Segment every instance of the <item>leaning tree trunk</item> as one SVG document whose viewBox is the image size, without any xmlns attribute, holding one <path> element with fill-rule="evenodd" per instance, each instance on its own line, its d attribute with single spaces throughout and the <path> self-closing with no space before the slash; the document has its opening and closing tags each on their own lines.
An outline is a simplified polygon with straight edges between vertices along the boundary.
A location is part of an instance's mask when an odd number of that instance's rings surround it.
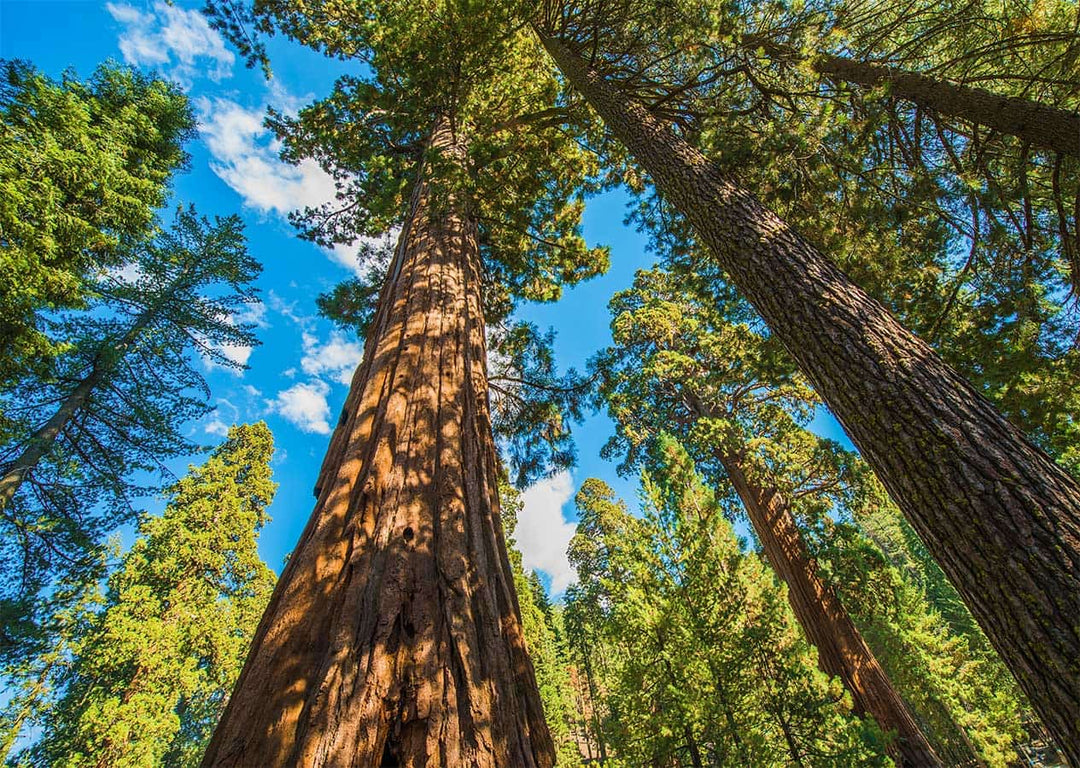
<svg viewBox="0 0 1080 768">
<path fill-rule="evenodd" d="M 84 408 L 92 395 L 106 380 L 118 362 L 155 317 L 161 302 L 155 302 L 137 317 L 125 333 L 115 340 L 105 340 L 95 355 L 89 373 L 64 397 L 60 405 L 50 418 L 35 431 L 28 441 L 25 448 L 5 470 L 0 480 L 0 512 L 8 507 L 23 482 L 31 475 L 42 459 L 51 453 L 62 433 Z"/>
<path fill-rule="evenodd" d="M 798 234 L 643 107 L 628 98 L 562 43 L 542 34 L 540 38 L 564 74 L 649 174 L 661 193 L 684 214 L 702 241 L 794 358 L 933 553 L 1071 761 L 1080 766 L 1080 486 L 1001 415 L 976 390 Z"/>
<path fill-rule="evenodd" d="M 441 194 L 423 176 L 414 190 L 411 206 L 358 370 L 318 480 L 316 506 L 258 628 L 249 656 L 202 765 L 370 768 L 376 766 L 552 766 L 555 754 L 543 715 L 533 668 L 526 652 L 498 508 L 496 454 L 489 417 L 477 226 L 457 194 Z M 444 161 L 462 157 L 446 120 L 433 133 L 430 150 Z"/>
<path fill-rule="evenodd" d="M 932 76 L 833 55 L 820 55 L 811 63 L 815 71 L 832 78 L 867 87 L 888 85 L 890 94 L 937 113 L 985 126 L 1040 148 L 1080 157 L 1080 115 L 1024 98 L 1000 95 L 983 89 L 955 84 Z"/>
<path fill-rule="evenodd" d="M 997 94 L 981 88 L 957 84 L 934 76 L 831 54 L 821 54 L 811 59 L 810 64 L 815 71 L 832 79 L 867 87 L 887 85 L 892 96 L 911 102 L 927 110 L 990 128 L 1004 134 L 1014 136 L 1035 147 L 1080 157 L 1080 114 L 1024 98 Z M 794 48 L 755 34 L 743 37 L 742 47 L 752 49 L 761 48 L 771 56 L 785 60 L 798 60 L 801 54 Z"/>
<path fill-rule="evenodd" d="M 851 693 L 855 707 L 862 714 L 869 714 L 886 731 L 895 731 L 899 737 L 895 751 L 905 766 L 941 766 L 941 762 L 890 680 L 835 593 L 819 576 L 817 562 L 809 553 L 788 501 L 777 489 L 766 487 L 755 481 L 739 456 L 724 452 L 718 456 L 743 505 L 771 566 L 787 587 L 789 601 L 802 629 L 817 651 L 820 668 L 828 674 L 839 678 Z"/>
</svg>

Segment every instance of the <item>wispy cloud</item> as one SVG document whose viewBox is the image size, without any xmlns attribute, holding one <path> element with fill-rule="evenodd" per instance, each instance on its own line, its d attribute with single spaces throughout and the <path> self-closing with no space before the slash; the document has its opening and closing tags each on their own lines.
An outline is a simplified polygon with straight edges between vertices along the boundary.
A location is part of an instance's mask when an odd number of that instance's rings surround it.
<svg viewBox="0 0 1080 768">
<path fill-rule="evenodd" d="M 563 593 L 576 579 L 576 573 L 569 563 L 567 552 L 570 541 L 576 530 L 576 524 L 565 519 L 561 510 L 574 494 L 572 477 L 569 472 L 563 471 L 551 477 L 538 481 L 523 492 L 522 497 L 523 506 L 514 536 L 523 559 L 523 565 L 526 570 L 541 570 L 551 578 L 551 590 L 553 594 Z"/>
<path fill-rule="evenodd" d="M 270 411 L 279 415 L 303 431 L 318 434 L 329 434 L 330 430 L 329 420 L 330 410 L 326 397 L 330 390 L 329 385 L 318 379 L 313 379 L 309 382 L 296 384 L 280 392 L 274 400 L 267 400 L 267 406 Z"/>
<path fill-rule="evenodd" d="M 163 2 L 155 2 L 150 10 L 144 11 L 130 4 L 108 2 L 105 6 L 111 16 L 124 27 L 119 40 L 119 46 L 125 61 L 134 65 L 159 68 L 162 72 L 188 89 L 196 77 L 207 77 L 216 82 L 231 76 L 235 56 L 226 46 L 220 34 L 211 28 L 204 16 L 196 10 L 188 10 Z"/>
<path fill-rule="evenodd" d="M 328 340 L 321 342 L 313 333 L 303 332 L 302 340 L 304 352 L 301 362 L 301 369 L 306 373 L 313 376 L 327 374 L 340 383 L 346 385 L 350 385 L 353 374 L 363 357 L 363 347 L 358 341 L 349 339 L 344 333 L 334 330 Z"/>
</svg>

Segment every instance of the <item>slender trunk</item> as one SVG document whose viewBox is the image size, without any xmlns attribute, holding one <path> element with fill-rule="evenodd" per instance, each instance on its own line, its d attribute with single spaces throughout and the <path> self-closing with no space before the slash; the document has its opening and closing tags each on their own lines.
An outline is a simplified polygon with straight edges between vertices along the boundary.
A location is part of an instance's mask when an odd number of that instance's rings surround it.
<svg viewBox="0 0 1080 768">
<path fill-rule="evenodd" d="M 703 768 L 703 762 L 700 750 L 691 728 L 687 725 L 684 729 L 684 737 L 686 740 L 693 768 Z"/>
<path fill-rule="evenodd" d="M 788 598 L 794 612 L 809 641 L 816 647 L 820 667 L 828 674 L 839 678 L 851 693 L 857 711 L 872 716 L 885 731 L 895 731 L 898 736 L 897 752 L 906 766 L 933 766 L 942 764 L 883 669 L 835 593 L 819 577 L 817 561 L 811 557 L 787 500 L 776 489 L 764 487 L 749 477 L 739 457 L 724 452 L 719 458 L 746 510 L 754 530 L 773 569 L 788 588 Z"/>
<path fill-rule="evenodd" d="M 942 115 L 959 118 L 1016 137 L 1032 146 L 1080 157 L 1080 114 L 1019 97 L 1000 95 L 980 88 L 955 84 L 937 77 L 883 65 L 830 54 L 820 54 L 811 60 L 812 68 L 820 74 L 849 83 L 869 87 L 888 85 L 891 95 Z M 743 47 L 762 48 L 771 56 L 787 60 L 798 59 L 800 55 L 797 50 L 759 35 L 749 35 L 743 38 Z"/>
<path fill-rule="evenodd" d="M 604 737 L 596 704 L 598 700 L 590 658 L 590 651 L 586 642 L 582 649 L 582 653 L 593 724 L 601 763 L 606 764 L 607 758 Z"/>
<path fill-rule="evenodd" d="M 86 404 L 90 396 L 104 380 L 132 343 L 151 321 L 157 310 L 156 303 L 140 314 L 123 336 L 114 341 L 106 341 L 95 356 L 90 371 L 64 399 L 55 413 L 32 435 L 23 451 L 6 470 L 0 481 L 0 511 L 7 508 L 21 485 L 42 459 L 52 451 L 60 435 Z"/>
<path fill-rule="evenodd" d="M 568 79 L 651 176 L 661 193 L 686 216 L 700 239 L 794 358 L 935 556 L 1071 761 L 1080 765 L 1080 487 L 940 358 L 807 242 L 640 105 L 632 102 L 557 40 L 541 35 L 542 41 Z"/>
<path fill-rule="evenodd" d="M 410 211 L 352 387 L 321 472 L 316 506 L 257 630 L 246 664 L 205 756 L 203 766 L 368 768 L 374 766 L 551 767 L 555 757 L 525 645 L 498 509 L 496 454 L 489 421 L 478 237 L 475 222 L 456 193 L 441 194 L 423 177 L 415 187 Z M 462 155 L 448 120 L 438 121 L 429 150 L 452 162 Z"/>
<path fill-rule="evenodd" d="M 997 94 L 983 89 L 955 84 L 927 75 L 838 56 L 825 54 L 813 59 L 813 68 L 821 74 L 850 83 L 870 87 L 888 85 L 891 95 L 938 113 L 988 127 L 1001 133 L 1014 136 L 1033 146 L 1074 156 L 1080 156 L 1080 114 L 1049 106 L 1027 99 Z"/>
</svg>

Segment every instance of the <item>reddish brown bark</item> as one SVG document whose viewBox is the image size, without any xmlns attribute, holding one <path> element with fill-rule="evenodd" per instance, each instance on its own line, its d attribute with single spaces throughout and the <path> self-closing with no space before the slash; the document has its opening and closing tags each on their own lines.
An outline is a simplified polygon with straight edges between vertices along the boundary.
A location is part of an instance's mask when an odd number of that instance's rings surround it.
<svg viewBox="0 0 1080 768">
<path fill-rule="evenodd" d="M 419 181 L 359 367 L 319 478 L 316 508 L 278 584 L 237 685 L 204 759 L 204 766 L 369 768 L 373 766 L 552 766 L 554 751 L 543 716 L 533 669 L 527 655 L 498 511 L 496 455 L 489 422 L 477 228 L 461 199 Z M 445 160 L 461 156 L 448 123 L 440 122 L 431 142 Z"/>
<path fill-rule="evenodd" d="M 828 674 L 839 678 L 850 692 L 857 712 L 872 716 L 884 730 L 896 732 L 898 739 L 895 751 L 905 766 L 938 766 L 942 764 L 883 669 L 835 593 L 819 576 L 817 562 L 809 553 L 787 499 L 777 490 L 755 481 L 738 456 L 722 453 L 719 458 L 743 505 L 771 566 L 788 588 L 788 599 L 804 633 L 817 650 L 820 668 Z"/>
<path fill-rule="evenodd" d="M 541 34 L 542 41 L 563 73 L 647 172 L 666 199 L 685 215 L 699 239 L 788 350 L 932 552 L 1070 760 L 1080 766 L 1080 486 L 941 359 L 795 231 L 655 117 L 608 82 L 583 59 L 557 41 Z"/>
</svg>

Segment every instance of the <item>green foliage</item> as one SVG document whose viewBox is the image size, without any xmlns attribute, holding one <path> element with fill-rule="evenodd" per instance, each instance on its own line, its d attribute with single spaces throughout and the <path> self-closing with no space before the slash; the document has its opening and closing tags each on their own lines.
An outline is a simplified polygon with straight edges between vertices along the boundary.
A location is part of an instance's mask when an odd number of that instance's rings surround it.
<svg viewBox="0 0 1080 768">
<path fill-rule="evenodd" d="M 518 491 L 504 482 L 500 487 L 501 517 L 520 610 L 523 631 L 535 672 L 546 720 L 556 747 L 557 766 L 572 766 L 580 763 L 580 755 L 573 734 L 575 712 L 569 670 L 569 664 L 560 608 L 550 603 L 543 587 L 535 573 L 525 574 L 522 563 L 522 556 L 515 546 L 513 535 L 522 505 Z"/>
<path fill-rule="evenodd" d="M 716 163 L 801 232 L 961 372 L 1068 470 L 1077 473 L 1080 358 L 1075 344 L 1080 328 L 1074 300 L 1080 281 L 1080 160 L 1036 148 L 965 119 L 940 113 L 894 96 L 887 87 L 863 88 L 821 72 L 822 56 L 836 55 L 853 62 L 887 65 L 1075 111 L 1080 99 L 1076 85 L 1075 4 L 1070 2 L 865 2 L 861 0 L 705 4 L 688 1 L 604 0 L 587 4 L 562 3 L 550 26 L 567 42 L 585 52 L 607 77 L 678 129 Z M 692 235 L 664 203 L 654 198 L 644 200 L 638 217 L 667 255 L 693 251 Z"/>
<path fill-rule="evenodd" d="M 708 274 L 658 269 L 637 274 L 633 287 L 612 299 L 614 346 L 603 352 L 595 363 L 600 380 L 600 395 L 618 426 L 607 451 L 625 456 L 625 467 L 653 467 L 666 431 L 677 433 L 712 486 L 725 491 L 727 509 L 733 516 L 740 507 L 720 460 L 721 454 L 737 455 L 757 481 L 787 497 L 827 581 L 834 588 L 895 685 L 928 730 L 926 735 L 941 753 L 961 762 L 971 759 L 973 752 L 989 765 L 1005 765 L 1012 756 L 1012 745 L 1018 737 L 1023 698 L 953 589 L 861 460 L 807 430 L 819 402 L 782 351 L 732 293 Z"/>
<path fill-rule="evenodd" d="M 44 448 L 46 453 L 30 467 L 0 519 L 0 606 L 31 621 L 23 628 L 32 635 L 37 600 L 58 575 L 94 567 L 104 536 L 132 517 L 135 498 L 155 490 L 154 476 L 168 476 L 165 461 L 196 449 L 182 431 L 187 423 L 209 411 L 207 388 L 193 351 L 220 366 L 240 367 L 224 354 L 228 349 L 255 345 L 253 326 L 242 315 L 257 298 L 252 284 L 261 268 L 248 253 L 241 223 L 236 216 L 208 222 L 190 210 L 179 210 L 171 228 L 153 239 L 125 243 L 121 251 L 130 269 L 100 274 L 93 285 L 96 296 L 86 311 L 57 315 L 53 335 L 67 347 L 41 375 L 27 376 L 0 395 L 0 405 L 11 418 L 9 435 L 0 445 L 0 465 L 5 475 L 29 453 Z M 14 645 L 19 638 L 7 636 L 5 642 Z M 62 423 L 49 425 L 59 415 Z"/>
<path fill-rule="evenodd" d="M 257 555 L 257 532 L 267 521 L 266 510 L 275 492 L 269 464 L 273 451 L 272 436 L 264 423 L 233 427 L 226 442 L 166 491 L 171 500 L 161 516 L 141 519 L 136 541 L 110 579 L 106 605 L 76 649 L 70 681 L 44 725 L 44 736 L 30 749 L 30 764 L 70 768 L 107 764 L 116 768 L 153 765 L 196 766 L 241 667 L 247 647 L 273 587 L 275 577 Z"/>
<path fill-rule="evenodd" d="M 569 118 L 571 109 L 544 52 L 531 32 L 516 21 L 516 5 L 447 0 L 429 3 L 420 14 L 413 4 L 390 0 L 344 4 L 322 1 L 299 4 L 287 0 L 247 3 L 216 0 L 207 6 L 213 23 L 255 61 L 266 55 L 256 34 L 278 31 L 327 55 L 362 62 L 357 73 L 339 78 L 330 96 L 307 106 L 294 119 L 272 112 L 268 122 L 284 141 L 283 158 L 293 162 L 313 158 L 338 180 L 338 202 L 300 213 L 294 219 L 306 236 L 320 243 L 353 242 L 357 237 L 379 235 L 402 223 L 413 187 L 421 172 L 444 193 L 465 193 L 471 217 L 479 224 L 485 269 L 485 312 L 503 315 L 512 296 L 545 301 L 558 299 L 561 287 L 603 272 L 607 266 L 607 249 L 586 247 L 579 230 L 584 194 L 598 186 L 599 165 Z M 439 119 L 450 120 L 465 157 L 451 159 L 429 149 L 428 138 Z"/>
<path fill-rule="evenodd" d="M 99 269 L 124 265 L 124 245 L 148 235 L 154 228 L 154 210 L 165 203 L 170 176 L 188 162 L 180 145 L 194 133 L 195 123 L 187 98 L 172 84 L 111 63 L 103 65 L 85 83 L 66 73 L 60 81 L 51 80 L 24 62 L 0 62 L 0 264 L 0 347 L 6 352 L 0 364 L 0 387 L 9 383 L 30 368 L 39 367 L 65 347 L 62 340 L 51 339 L 42 312 L 79 307 L 94 293 L 93 277 Z"/>
<path fill-rule="evenodd" d="M 646 507 L 643 518 L 633 518 L 602 481 L 587 480 L 576 499 L 582 519 L 569 551 L 580 580 L 569 595 L 568 624 L 579 653 L 589 656 L 604 714 L 599 735 L 619 765 L 685 765 L 698 758 L 712 765 L 888 765 L 882 736 L 873 724 L 852 716 L 843 688 L 817 670 L 812 650 L 799 635 L 782 588 L 754 554 L 746 554 L 711 492 L 703 484 L 684 449 L 668 437 L 658 443 L 652 471 L 643 477 Z"/>
</svg>

